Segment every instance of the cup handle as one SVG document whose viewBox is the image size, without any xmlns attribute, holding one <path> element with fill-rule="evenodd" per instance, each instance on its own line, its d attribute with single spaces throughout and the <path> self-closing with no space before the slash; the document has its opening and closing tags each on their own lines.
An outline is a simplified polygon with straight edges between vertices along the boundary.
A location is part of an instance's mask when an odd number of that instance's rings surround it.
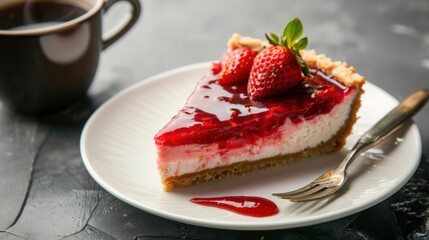
<svg viewBox="0 0 429 240">
<path fill-rule="evenodd" d="M 108 47 L 113 43 L 120 38 L 135 24 L 139 17 L 141 13 L 141 5 L 139 1 L 140 0 L 105 0 L 103 8 L 104 8 L 104 13 L 108 11 L 112 5 L 113 6 L 116 3 L 120 1 L 124 1 L 128 2 L 131 6 L 132 8 L 130 13 L 124 17 L 123 21 L 120 22 L 118 26 L 117 26 L 105 35 L 103 35 L 102 42 L 102 50 L 106 49 Z"/>
</svg>

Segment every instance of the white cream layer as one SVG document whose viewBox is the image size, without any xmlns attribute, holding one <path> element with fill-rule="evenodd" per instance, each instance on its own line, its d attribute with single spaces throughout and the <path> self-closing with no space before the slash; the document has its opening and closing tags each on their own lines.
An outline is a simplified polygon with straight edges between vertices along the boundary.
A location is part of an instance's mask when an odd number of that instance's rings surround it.
<svg viewBox="0 0 429 240">
<path fill-rule="evenodd" d="M 254 161 L 276 156 L 300 152 L 307 148 L 312 148 L 332 138 L 344 124 L 348 117 L 357 92 L 354 91 L 344 99 L 342 103 L 334 107 L 330 113 L 318 116 L 310 120 L 295 124 L 287 120 L 277 133 L 265 138 L 262 138 L 252 145 L 246 145 L 240 148 L 226 151 L 221 154 L 216 143 L 203 145 L 199 144 L 195 144 L 171 147 L 164 147 L 158 148 L 158 167 L 163 178 L 178 176 L 185 174 L 228 165 L 244 161 Z"/>
</svg>

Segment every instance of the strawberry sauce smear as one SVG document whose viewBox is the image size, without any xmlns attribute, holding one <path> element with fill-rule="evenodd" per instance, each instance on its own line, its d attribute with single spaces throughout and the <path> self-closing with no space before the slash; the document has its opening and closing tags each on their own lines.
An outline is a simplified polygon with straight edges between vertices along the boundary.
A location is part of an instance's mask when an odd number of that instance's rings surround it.
<svg viewBox="0 0 429 240">
<path fill-rule="evenodd" d="M 255 101 L 250 98 L 247 91 L 247 82 L 242 82 L 222 85 L 218 83 L 216 74 L 210 71 L 199 82 L 194 91 L 189 97 L 184 107 L 165 128 L 155 136 L 156 145 L 171 146 L 178 146 L 188 144 L 210 144 L 215 142 L 227 149 L 237 147 L 222 143 L 234 139 L 239 139 L 245 144 L 252 144 L 262 137 L 271 135 L 288 120 L 296 125 L 320 115 L 329 113 L 335 106 L 343 101 L 353 90 L 345 86 L 332 77 L 324 74 L 316 69 L 311 69 L 312 78 L 306 78 L 299 84 L 284 94 Z"/>
<path fill-rule="evenodd" d="M 200 205 L 219 208 L 227 210 L 243 215 L 254 217 L 266 217 L 276 215 L 279 211 L 277 205 L 273 202 L 267 199 L 259 197 L 251 196 L 226 196 L 224 197 L 202 198 L 193 198 L 189 201 Z"/>
</svg>

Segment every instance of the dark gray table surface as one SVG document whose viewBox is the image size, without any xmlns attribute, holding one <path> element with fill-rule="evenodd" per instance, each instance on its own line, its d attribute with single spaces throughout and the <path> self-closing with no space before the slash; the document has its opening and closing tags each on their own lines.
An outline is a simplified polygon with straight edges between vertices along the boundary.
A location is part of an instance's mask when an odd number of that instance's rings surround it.
<svg viewBox="0 0 429 240">
<path fill-rule="evenodd" d="M 337 220 L 308 227 L 270 231 L 238 231 L 204 228 L 167 220 L 137 209 L 119 200 L 102 189 L 89 175 L 82 162 L 79 146 L 81 131 L 88 117 L 102 104 L 121 90 L 148 77 L 180 66 L 218 59 L 225 49 L 225 42 L 233 32 L 260 37 L 266 32 L 279 32 L 288 20 L 298 16 L 303 22 L 305 34 L 310 38 L 309 48 L 314 48 L 336 60 L 347 61 L 371 82 L 382 88 L 399 100 L 416 90 L 429 87 L 429 0 L 394 1 L 380 0 L 346 0 L 302 1 L 280 0 L 264 1 L 250 0 L 220 1 L 196 0 L 143 0 L 143 15 L 130 33 L 103 53 L 98 72 L 87 98 L 63 112 L 41 116 L 27 116 L 17 115 L 0 105 L 0 239 L 202 239 L 429 239 L 429 107 L 425 107 L 414 119 L 420 131 L 423 149 L 420 166 L 409 182 L 396 193 L 384 201 L 362 212 Z M 115 23 L 127 6 L 121 5 L 107 15 L 106 28 Z"/>
</svg>

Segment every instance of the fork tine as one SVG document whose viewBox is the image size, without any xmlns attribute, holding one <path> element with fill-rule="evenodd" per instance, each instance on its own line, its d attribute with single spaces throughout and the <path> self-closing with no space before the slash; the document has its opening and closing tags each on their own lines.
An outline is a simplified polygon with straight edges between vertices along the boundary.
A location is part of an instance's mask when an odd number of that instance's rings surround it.
<svg viewBox="0 0 429 240">
<path fill-rule="evenodd" d="M 310 189 L 320 185 L 323 184 L 327 184 L 325 183 L 331 182 L 331 179 L 325 179 L 321 180 L 317 179 L 303 187 L 300 188 L 293 191 L 279 193 L 275 193 L 271 194 L 280 198 L 289 198 L 286 196 L 289 196 L 299 194 Z"/>
<path fill-rule="evenodd" d="M 292 195 L 294 194 L 298 194 L 312 188 L 317 185 L 313 182 L 309 183 L 311 184 L 304 185 L 306 186 L 300 188 L 293 191 L 278 193 L 273 193 L 272 195 L 280 198 L 284 198 L 284 196 Z"/>
<path fill-rule="evenodd" d="M 314 194 L 325 189 L 327 187 L 324 185 L 314 184 L 314 186 L 306 190 L 300 192 L 294 193 L 283 194 L 281 197 L 283 199 L 297 199 L 306 197 Z"/>
<path fill-rule="evenodd" d="M 333 186 L 329 187 L 326 187 L 322 190 L 314 194 L 298 198 L 291 198 L 288 200 L 295 202 L 303 202 L 317 200 L 328 196 L 332 194 L 338 190 L 340 188 Z"/>
</svg>

